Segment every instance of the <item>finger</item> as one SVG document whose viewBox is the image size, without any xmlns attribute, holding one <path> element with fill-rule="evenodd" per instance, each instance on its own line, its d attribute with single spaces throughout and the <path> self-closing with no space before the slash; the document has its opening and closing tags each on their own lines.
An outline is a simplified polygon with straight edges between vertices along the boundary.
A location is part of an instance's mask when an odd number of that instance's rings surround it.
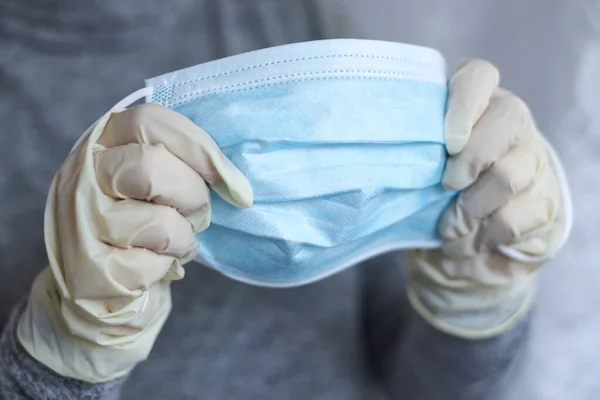
<svg viewBox="0 0 600 400">
<path fill-rule="evenodd" d="M 551 198 L 544 197 L 530 196 L 526 194 L 517 197 L 512 201 L 495 212 L 485 221 L 483 229 L 484 235 L 483 242 L 489 246 L 496 246 L 500 244 L 511 244 L 518 238 L 534 230 L 539 229 L 551 222 L 555 213 L 555 205 Z"/>
<path fill-rule="evenodd" d="M 162 143 L 168 151 L 180 159 L 194 170 L 225 200 L 236 206 L 245 208 L 250 207 L 253 201 L 253 194 L 251 186 L 242 173 L 223 154 L 213 139 L 203 130 L 186 117 L 174 111 L 155 104 L 144 104 L 114 115 L 110 118 L 98 143 L 106 147 L 114 147 L 134 143 L 152 145 Z"/>
<path fill-rule="evenodd" d="M 98 223 L 98 238 L 102 241 L 113 246 L 127 249 L 133 247 L 139 247 L 151 250 L 156 253 L 170 256 L 180 259 L 187 258 L 191 252 L 195 252 L 197 246 L 192 228 L 188 221 L 173 208 L 134 200 L 121 200 L 113 203 L 108 209 L 104 210 Z"/>
<path fill-rule="evenodd" d="M 151 145 L 129 144 L 95 152 L 95 166 L 97 179 L 100 187 L 106 195 L 119 199 L 134 199 L 148 201 L 173 207 L 191 223 L 195 232 L 201 231 L 207 227 L 209 220 L 208 216 L 210 197 L 209 190 L 204 181 L 199 175 L 182 161 L 166 150 L 162 144 Z"/>
<path fill-rule="evenodd" d="M 512 244 L 527 237 L 532 238 L 536 236 L 541 237 L 550 225 L 554 224 L 558 219 L 561 201 L 561 193 L 552 167 L 548 164 L 540 172 L 533 184 L 526 190 L 521 193 L 507 204 L 496 211 L 485 221 L 483 242 L 494 246 L 500 244 Z"/>
<path fill-rule="evenodd" d="M 473 183 L 482 172 L 495 162 L 503 158 L 515 144 L 527 136 L 533 136 L 535 129 L 528 109 L 524 102 L 514 95 L 504 92 L 499 92 L 491 98 L 489 107 L 476 124 L 470 138 L 461 153 L 448 159 L 443 179 L 444 186 L 451 190 L 461 190 Z"/>
<path fill-rule="evenodd" d="M 474 229 L 484 219 L 503 206 L 509 203 L 512 198 L 531 187 L 542 171 L 547 165 L 547 157 L 545 152 L 532 145 L 532 141 L 525 141 L 515 147 L 499 161 L 495 163 L 488 169 L 470 186 L 462 192 L 457 200 L 445 213 L 440 223 L 440 233 L 446 240 L 452 240 L 465 235 Z"/>
<path fill-rule="evenodd" d="M 473 60 L 462 65 L 449 81 L 449 97 L 445 121 L 445 135 L 447 151 L 452 155 L 460 153 L 468 141 L 473 127 L 488 106 L 493 93 L 499 84 L 499 72 L 495 67 L 486 61 L 478 60 Z"/>
<path fill-rule="evenodd" d="M 110 246 L 106 246 L 110 250 L 102 262 L 104 267 L 114 280 L 125 287 L 130 290 L 146 290 L 154 284 L 160 281 L 167 273 L 171 269 L 173 265 L 178 263 L 177 259 L 167 255 L 159 254 L 147 249 L 134 247 L 129 249 L 124 249 Z"/>
</svg>

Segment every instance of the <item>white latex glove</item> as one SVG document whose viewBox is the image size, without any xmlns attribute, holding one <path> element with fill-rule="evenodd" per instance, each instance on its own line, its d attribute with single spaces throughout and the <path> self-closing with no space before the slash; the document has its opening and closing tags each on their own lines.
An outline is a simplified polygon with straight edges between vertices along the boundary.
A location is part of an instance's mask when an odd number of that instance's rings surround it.
<svg viewBox="0 0 600 400">
<path fill-rule="evenodd" d="M 197 251 L 194 234 L 208 227 L 210 220 L 209 186 L 232 204 L 241 207 L 249 207 L 253 199 L 252 190 L 247 180 L 223 154 L 210 136 L 182 115 L 155 104 L 147 104 L 123 111 L 108 112 L 84 133 L 84 139 L 71 153 L 54 178 L 47 202 L 45 217 L 45 237 L 50 266 L 37 277 L 18 329 L 18 336 L 25 349 L 36 359 L 61 375 L 91 382 L 108 381 L 122 376 L 147 357 L 171 309 L 170 280 L 183 278 L 182 264 L 191 259 Z"/>
<path fill-rule="evenodd" d="M 438 227 L 445 243 L 441 250 L 422 250 L 407 252 L 411 273 L 407 282 L 409 299 L 414 308 L 431 324 L 446 333 L 465 338 L 485 338 L 499 334 L 513 326 L 528 311 L 533 294 L 536 271 L 553 255 L 564 242 L 569 230 L 571 217 L 570 198 L 559 161 L 538 132 L 527 106 L 516 96 L 499 88 L 499 72 L 487 62 L 477 60 L 463 64 L 449 82 L 449 100 L 446 117 L 446 135 L 447 149 L 450 156 L 442 183 L 451 190 L 463 190 L 454 205 L 447 210 Z"/>
</svg>

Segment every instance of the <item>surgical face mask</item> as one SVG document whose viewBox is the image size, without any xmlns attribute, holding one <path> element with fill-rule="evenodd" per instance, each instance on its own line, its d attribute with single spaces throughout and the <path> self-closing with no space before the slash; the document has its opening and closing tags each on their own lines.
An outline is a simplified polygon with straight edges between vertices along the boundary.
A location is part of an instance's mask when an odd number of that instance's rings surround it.
<svg viewBox="0 0 600 400">
<path fill-rule="evenodd" d="M 236 209 L 216 195 L 212 196 L 212 220 L 210 228 L 196 235 L 201 251 L 198 261 L 238 280 L 265 286 L 294 286 L 318 280 L 375 255 L 398 249 L 439 247 L 441 243 L 436 228 L 441 215 L 456 194 L 446 190 L 440 184 L 447 156 L 444 144 L 444 116 L 447 93 L 444 60 L 440 54 L 430 49 L 395 43 L 357 40 L 328 40 L 277 47 L 235 56 L 163 75 L 146 81 L 146 87 L 114 106 L 119 108 L 145 94 L 147 102 L 157 102 L 186 116 L 211 135 L 226 155 L 247 177 L 254 189 L 254 205 L 249 209 Z"/>
</svg>

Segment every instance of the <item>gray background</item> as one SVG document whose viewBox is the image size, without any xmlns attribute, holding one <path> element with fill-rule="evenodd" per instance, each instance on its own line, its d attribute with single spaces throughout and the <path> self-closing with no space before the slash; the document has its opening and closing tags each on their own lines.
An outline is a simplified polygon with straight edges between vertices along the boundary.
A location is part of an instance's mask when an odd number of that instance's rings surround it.
<svg viewBox="0 0 600 400">
<path fill-rule="evenodd" d="M 335 1 L 222 0 L 200 2 L 173 0 L 167 7 L 156 1 L 115 1 L 35 0 L 0 1 L 0 244 L 0 327 L 14 302 L 26 293 L 34 275 L 45 265 L 42 231 L 43 206 L 51 178 L 76 138 L 92 121 L 122 97 L 142 85 L 144 78 L 215 58 L 260 47 L 320 37 L 357 37 L 400 41 L 438 48 L 446 57 L 450 67 L 463 58 L 482 57 L 494 62 L 501 69 L 503 85 L 521 95 L 531 107 L 542 131 L 551 139 L 564 161 L 573 192 L 576 222 L 570 242 L 555 260 L 544 268 L 535 312 L 525 380 L 515 390 L 515 399 L 599 399 L 600 395 L 600 317 L 600 271 L 595 243 L 600 236 L 599 186 L 600 126 L 600 5 L 598 1 L 503 0 L 499 1 L 448 0 L 395 1 L 391 0 Z M 218 289 L 231 284 L 222 281 L 204 288 L 193 279 L 205 279 L 210 273 L 192 269 L 184 285 L 191 294 L 196 285 L 211 303 L 199 305 L 175 293 L 178 310 L 217 305 L 232 311 L 191 323 L 182 312 L 171 319 L 152 357 L 162 361 L 166 372 L 177 373 L 178 385 L 196 382 L 197 365 L 178 371 L 167 371 L 171 352 L 215 351 L 219 343 L 188 346 L 192 341 L 167 342 L 165 337 L 182 337 L 205 324 L 236 333 L 226 343 L 243 348 L 245 330 L 261 328 L 274 346 L 290 351 L 285 335 L 295 335 L 297 357 L 311 353 L 313 367 L 324 372 L 322 393 L 327 393 L 327 363 L 342 354 L 353 360 L 345 341 L 351 342 L 352 320 L 343 319 L 357 308 L 353 301 L 347 301 L 355 291 L 355 276 L 350 272 L 296 292 L 296 297 L 240 287 L 235 296 L 223 298 Z M 143 380 L 143 372 L 130 382 L 130 393 L 153 394 Z M 250 302 L 256 306 L 243 322 L 234 318 L 235 310 Z M 254 357 L 243 353 L 236 366 L 224 365 L 244 376 L 244 357 Z M 291 309 L 313 306 L 318 312 L 310 318 Z M 198 14 L 194 3 L 212 5 L 209 15 Z M 286 321 L 298 322 L 299 315 L 306 330 L 298 332 L 296 324 L 286 332 Z M 279 366 L 271 359 L 264 361 L 284 370 L 289 359 L 283 357 Z M 262 383 L 240 380 L 237 385 L 250 387 Z M 344 375 L 350 382 L 361 378 L 349 372 Z M 302 388 L 309 384 L 301 380 L 289 384 Z M 330 293 L 323 302 L 317 302 L 322 293 Z M 261 307 L 272 313 L 268 319 Z"/>
</svg>

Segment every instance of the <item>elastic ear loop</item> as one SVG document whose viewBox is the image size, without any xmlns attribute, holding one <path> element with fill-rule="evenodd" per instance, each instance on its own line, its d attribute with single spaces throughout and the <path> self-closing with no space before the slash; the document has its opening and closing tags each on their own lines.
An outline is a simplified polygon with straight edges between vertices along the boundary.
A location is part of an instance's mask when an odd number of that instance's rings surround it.
<svg viewBox="0 0 600 400">
<path fill-rule="evenodd" d="M 561 193 L 565 222 L 565 231 L 560 241 L 556 247 L 553 253 L 546 256 L 536 257 L 524 254 L 506 245 L 499 245 L 498 249 L 500 253 L 516 261 L 529 263 L 546 261 L 554 256 L 564 245 L 569 238 L 573 223 L 573 210 L 571 193 L 563 166 L 555 150 L 548 140 L 542 135 L 541 135 L 549 154 L 549 159 L 555 173 Z"/>
<path fill-rule="evenodd" d="M 127 96 L 121 100 L 110 109 L 110 111 L 120 110 L 126 108 L 137 101 L 145 97 L 148 98 L 152 93 L 152 87 L 145 87 L 134 92 Z M 147 307 L 149 300 L 149 291 L 144 291 L 143 295 L 143 304 L 140 310 L 136 316 L 136 318 L 140 316 L 144 311 Z M 76 142 L 70 152 L 72 152 L 80 145 L 82 141 L 86 139 L 88 135 L 82 135 Z M 79 313 L 84 317 L 83 313 Z"/>
<path fill-rule="evenodd" d="M 565 226 L 565 231 L 560 241 L 556 247 L 556 251 L 560 250 L 569 238 L 573 222 L 573 211 L 571 193 L 563 166 L 555 150 L 548 140 L 542 134 L 542 138 L 548 150 L 551 164 L 556 174 L 561 192 L 562 204 L 564 210 Z M 553 254 L 537 257 L 527 255 L 514 249 L 507 245 L 498 245 L 498 251 L 504 255 L 516 261 L 531 263 L 545 261 L 555 255 Z M 152 87 L 145 87 L 134 92 L 124 98 L 112 107 L 111 111 L 125 108 L 137 101 L 145 97 L 148 99 L 152 93 Z"/>
<path fill-rule="evenodd" d="M 137 90 L 124 98 L 114 105 L 109 111 L 121 110 L 126 108 L 137 101 L 145 97 L 148 100 L 152 93 L 152 87 L 147 87 Z M 81 135 L 72 148 L 70 152 L 71 153 L 80 145 L 82 141 L 86 139 L 88 135 Z"/>
<path fill-rule="evenodd" d="M 134 92 L 124 98 L 117 103 L 112 107 L 110 111 L 126 108 L 137 101 L 143 98 L 148 98 L 152 93 L 152 87 L 145 87 Z"/>
</svg>

